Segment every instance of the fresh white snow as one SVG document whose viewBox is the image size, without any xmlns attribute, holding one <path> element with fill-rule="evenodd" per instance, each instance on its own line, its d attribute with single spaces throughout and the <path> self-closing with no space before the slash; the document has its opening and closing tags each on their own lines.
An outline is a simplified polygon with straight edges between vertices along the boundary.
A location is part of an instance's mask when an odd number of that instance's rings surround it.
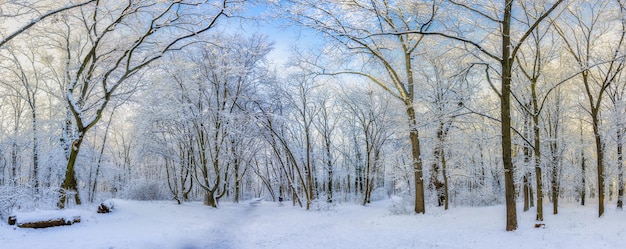
<svg viewBox="0 0 626 249">
<path fill-rule="evenodd" d="M 81 223 L 68 226 L 40 229 L 23 229 L 8 225 L 4 220 L 0 226 L 0 248 L 174 248 L 189 249 L 212 248 L 223 249 L 284 248 L 302 249 L 311 248 L 436 248 L 441 249 L 476 248 L 623 248 L 626 243 L 626 213 L 610 207 L 602 218 L 597 218 L 597 206 L 592 204 L 584 207 L 574 204 L 566 204 L 560 208 L 560 214 L 552 216 L 550 203 L 545 204 L 545 228 L 534 228 L 534 208 L 527 212 L 518 211 L 519 229 L 513 232 L 505 232 L 505 206 L 479 207 L 454 207 L 447 211 L 434 207 L 428 207 L 426 215 L 392 215 L 389 210 L 392 204 L 390 200 L 375 202 L 366 208 L 359 205 L 343 204 L 319 210 L 308 211 L 286 204 L 282 206 L 272 202 L 246 202 L 237 204 L 227 203 L 214 210 L 199 203 L 187 203 L 180 205 L 166 201 L 147 202 L 124 200 L 115 200 L 115 209 L 110 214 L 96 214 L 96 205 L 69 212 L 81 216 Z"/>
</svg>

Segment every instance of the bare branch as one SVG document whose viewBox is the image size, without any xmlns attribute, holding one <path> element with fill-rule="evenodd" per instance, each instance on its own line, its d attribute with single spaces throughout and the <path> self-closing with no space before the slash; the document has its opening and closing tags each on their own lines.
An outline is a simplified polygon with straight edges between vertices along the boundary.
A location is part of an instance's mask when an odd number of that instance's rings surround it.
<svg viewBox="0 0 626 249">
<path fill-rule="evenodd" d="M 76 4 L 72 4 L 58 9 L 51 10 L 40 16 L 33 19 L 25 25 L 21 27 L 17 30 L 10 34 L 0 40 L 0 48 L 17 36 L 22 33 L 29 29 L 33 26 L 41 21 L 46 19 L 59 13 L 72 9 L 84 6 L 96 1 L 97 0 L 88 0 L 88 1 Z"/>
</svg>

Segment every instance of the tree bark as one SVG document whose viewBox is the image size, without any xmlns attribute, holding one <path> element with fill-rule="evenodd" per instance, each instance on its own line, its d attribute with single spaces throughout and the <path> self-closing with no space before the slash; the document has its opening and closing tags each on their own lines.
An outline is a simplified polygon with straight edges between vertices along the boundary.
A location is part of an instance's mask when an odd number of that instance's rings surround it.
<svg viewBox="0 0 626 249">
<path fill-rule="evenodd" d="M 558 147 L 556 139 L 557 137 L 556 135 L 550 143 L 551 144 L 552 156 L 552 169 L 551 186 L 552 198 L 553 210 L 553 214 L 558 214 L 558 206 L 559 190 L 559 186 L 558 177 L 559 171 L 557 153 Z"/>
<path fill-rule="evenodd" d="M 415 111 L 413 106 L 407 106 L 407 113 L 409 117 L 410 127 L 410 137 L 413 163 L 414 175 L 415 199 L 415 205 L 414 209 L 415 213 L 425 213 L 424 188 L 423 183 L 423 179 L 422 164 L 419 137 L 419 133 L 417 129 L 417 124 Z"/>
<path fill-rule="evenodd" d="M 605 191 L 604 187 L 605 183 L 604 176 L 604 168 L 603 170 L 604 162 L 604 156 L 600 131 L 599 128 L 598 111 L 595 107 L 593 110 L 592 108 L 593 129 L 595 140 L 597 159 L 597 167 L 598 189 L 598 216 L 601 217 L 604 212 L 604 205 Z"/>
<path fill-rule="evenodd" d="M 538 114 L 536 111 L 534 116 L 533 114 L 534 130 L 534 163 L 536 182 L 536 193 L 537 197 L 536 212 L 536 221 L 543 221 L 543 185 L 541 163 L 541 151 L 540 146 L 539 119 Z M 536 98 L 535 101 L 535 110 L 537 109 L 536 104 Z"/>
<path fill-rule="evenodd" d="M 622 209 L 623 209 L 624 186 L 623 159 L 623 153 L 622 149 L 623 149 L 622 141 L 623 137 L 621 127 L 618 127 L 617 136 L 617 144 L 618 164 L 617 162 L 618 168 L 618 191 L 617 204 L 617 208 Z"/>
<path fill-rule="evenodd" d="M 445 154 L 442 149 L 441 160 L 442 166 L 442 170 L 444 189 L 443 187 L 445 201 L 444 206 L 444 210 L 448 210 L 449 206 L 449 191 L 448 184 L 447 167 L 447 163 L 446 159 Z"/>
<path fill-rule="evenodd" d="M 210 206 L 213 208 L 217 208 L 217 203 L 215 197 L 215 191 L 207 190 L 205 190 L 204 202 L 203 202 L 205 206 Z"/>
<path fill-rule="evenodd" d="M 68 191 L 72 191 L 75 192 L 74 199 L 76 205 L 81 205 L 81 201 L 78 190 L 76 177 L 75 170 L 75 164 L 83 139 L 82 135 L 77 139 L 73 142 L 70 149 L 70 156 L 67 164 L 64 181 L 61 186 L 60 193 L 60 198 L 57 205 L 60 209 L 65 209 L 66 205 Z"/>
<path fill-rule="evenodd" d="M 506 220 L 506 231 L 513 231 L 517 229 L 517 219 L 515 197 L 514 170 L 511 151 L 512 146 L 511 137 L 511 107 L 510 100 L 512 68 L 510 32 L 511 24 L 511 17 L 513 1 L 507 0 L 505 4 L 504 13 L 502 23 L 502 58 L 500 62 L 502 70 L 501 81 L 501 124 L 502 139 L 501 144 L 504 173 L 505 194 L 507 219 Z"/>
</svg>

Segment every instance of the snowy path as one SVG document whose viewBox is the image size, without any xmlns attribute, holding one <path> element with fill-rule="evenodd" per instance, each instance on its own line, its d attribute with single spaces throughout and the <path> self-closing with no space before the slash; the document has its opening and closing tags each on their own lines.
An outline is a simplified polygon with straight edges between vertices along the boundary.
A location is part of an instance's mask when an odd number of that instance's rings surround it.
<svg viewBox="0 0 626 249">
<path fill-rule="evenodd" d="M 195 249 L 213 248 L 220 249 L 293 248 L 297 249 L 320 248 L 326 249 L 341 248 L 429 248 L 446 249 L 481 248 L 619 248 L 626 243 L 626 212 L 609 209 L 603 218 L 597 218 L 595 207 L 562 206 L 560 215 L 545 214 L 546 229 L 534 229 L 534 211 L 519 213 L 519 229 L 514 232 L 504 232 L 504 206 L 472 208 L 460 207 L 445 211 L 431 207 L 427 215 L 390 215 L 388 209 L 390 201 L 377 202 L 368 207 L 353 205 L 341 205 L 326 211 L 307 211 L 287 205 L 279 206 L 275 203 L 264 202 L 259 205 L 239 204 L 224 204 L 218 209 L 211 209 L 199 203 L 186 203 L 180 206 L 170 202 L 144 202 L 117 200 L 114 213 L 101 215 L 95 213 L 95 208 L 80 211 L 83 222 L 70 226 L 35 230 L 17 228 L 0 223 L 0 248 L 89 248 L 146 249 L 150 248 Z"/>
</svg>

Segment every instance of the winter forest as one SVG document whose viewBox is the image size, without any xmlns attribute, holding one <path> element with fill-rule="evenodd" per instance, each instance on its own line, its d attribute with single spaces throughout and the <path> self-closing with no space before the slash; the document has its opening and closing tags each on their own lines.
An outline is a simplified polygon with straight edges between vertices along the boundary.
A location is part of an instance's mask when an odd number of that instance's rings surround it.
<svg viewBox="0 0 626 249">
<path fill-rule="evenodd" d="M 314 211 L 352 204 L 366 207 L 390 198 L 388 212 L 397 215 L 444 213 L 463 207 L 498 207 L 494 216 L 500 230 L 518 230 L 518 219 L 528 213 L 534 225 L 559 212 L 563 204 L 572 208 L 593 207 L 592 220 L 601 220 L 606 210 L 622 209 L 624 192 L 624 145 L 626 124 L 626 0 L 534 0 L 530 1 L 434 0 L 286 0 L 282 1 L 208 0 L 60 0 L 11 0 L 0 3 L 0 216 L 4 222 L 14 212 L 78 208 L 111 199 L 172 202 L 178 205 L 200 201 L 208 214 L 223 206 L 255 200 Z M 284 54 L 276 55 L 274 34 L 249 31 L 268 24 L 302 36 Z"/>
</svg>

